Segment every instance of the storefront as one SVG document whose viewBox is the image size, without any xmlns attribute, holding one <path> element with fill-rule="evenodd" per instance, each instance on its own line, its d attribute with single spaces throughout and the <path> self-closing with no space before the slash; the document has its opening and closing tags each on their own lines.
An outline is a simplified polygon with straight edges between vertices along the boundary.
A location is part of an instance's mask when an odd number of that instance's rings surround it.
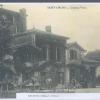
<svg viewBox="0 0 100 100">
<path fill-rule="evenodd" d="M 70 88 L 72 84 L 72 87 L 83 88 L 92 87 L 92 88 L 96 86 L 96 71 L 95 73 L 96 67 L 99 63 L 99 62 L 87 60 L 81 60 L 80 63 L 74 63 L 76 62 L 68 64 L 66 67 L 66 73 L 65 71 L 66 75 L 66 81 L 65 79 L 66 83 L 65 85 L 68 84 L 70 84 Z"/>
</svg>

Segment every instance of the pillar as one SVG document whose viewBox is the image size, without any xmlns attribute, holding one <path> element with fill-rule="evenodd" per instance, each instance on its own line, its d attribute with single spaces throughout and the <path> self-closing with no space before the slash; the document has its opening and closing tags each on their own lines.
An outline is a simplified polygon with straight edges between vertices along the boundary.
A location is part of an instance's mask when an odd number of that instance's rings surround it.
<svg viewBox="0 0 100 100">
<path fill-rule="evenodd" d="M 21 88 L 22 88 L 23 76 L 21 72 L 18 80 L 18 84 L 20 87 Z"/>
<path fill-rule="evenodd" d="M 31 35 L 32 41 L 32 45 L 36 46 L 36 35 L 34 34 Z"/>
<path fill-rule="evenodd" d="M 7 92 L 8 90 L 8 82 L 7 84 Z"/>
<path fill-rule="evenodd" d="M 2 94 L 3 87 L 2 82 L 1 85 L 1 92 Z"/>
<path fill-rule="evenodd" d="M 13 23 L 12 32 L 14 33 L 18 33 L 16 32 L 18 31 L 16 21 L 14 15 L 12 19 Z"/>
<path fill-rule="evenodd" d="M 20 23 L 22 26 L 20 27 L 22 27 L 21 31 L 24 32 L 27 30 L 27 18 L 26 9 L 22 8 L 21 10 L 20 8 L 20 20 L 21 18 Z"/>
<path fill-rule="evenodd" d="M 49 58 L 49 46 L 47 44 L 47 55 L 46 59 L 48 62 Z"/>
<path fill-rule="evenodd" d="M 65 73 L 64 71 L 65 75 L 65 87 L 68 87 L 68 85 L 70 81 L 70 71 L 69 67 L 65 67 Z"/>
</svg>

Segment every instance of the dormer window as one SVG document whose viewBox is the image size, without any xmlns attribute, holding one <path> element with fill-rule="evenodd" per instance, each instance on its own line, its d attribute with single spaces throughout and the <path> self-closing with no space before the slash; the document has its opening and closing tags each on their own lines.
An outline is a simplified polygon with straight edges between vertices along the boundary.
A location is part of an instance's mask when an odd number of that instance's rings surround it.
<svg viewBox="0 0 100 100">
<path fill-rule="evenodd" d="M 70 50 L 70 60 L 74 60 L 77 59 L 77 51 L 73 50 Z"/>
</svg>

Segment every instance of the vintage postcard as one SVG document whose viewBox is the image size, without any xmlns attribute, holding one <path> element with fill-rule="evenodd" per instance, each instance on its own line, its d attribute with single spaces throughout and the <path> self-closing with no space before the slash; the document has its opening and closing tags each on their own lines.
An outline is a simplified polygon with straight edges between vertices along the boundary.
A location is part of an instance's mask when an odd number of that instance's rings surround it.
<svg viewBox="0 0 100 100">
<path fill-rule="evenodd" d="M 65 3 L 65 4 L 61 3 L 55 4 L 51 3 L 45 4 L 38 4 L 33 3 L 29 4 L 22 4 L 24 3 L 18 4 L 7 4 L 2 3 L 4 4 L 0 4 L 0 98 L 16 98 L 16 93 L 18 97 L 20 93 L 41 93 L 43 94 L 48 93 L 59 93 L 65 96 L 64 94 L 73 93 L 100 93 L 100 36 L 100 4 L 70 4 Z M 22 94 L 21 98 L 22 97 L 24 98 Z M 57 95 L 52 95 L 55 96 Z"/>
</svg>

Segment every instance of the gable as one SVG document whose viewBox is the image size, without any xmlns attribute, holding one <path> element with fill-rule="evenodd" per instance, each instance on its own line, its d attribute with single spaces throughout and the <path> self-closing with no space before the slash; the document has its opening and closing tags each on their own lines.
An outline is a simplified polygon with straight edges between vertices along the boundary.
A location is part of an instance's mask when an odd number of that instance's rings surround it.
<svg viewBox="0 0 100 100">
<path fill-rule="evenodd" d="M 67 49 L 79 49 L 77 50 L 81 51 L 85 52 L 86 50 L 82 48 L 79 44 L 75 42 L 76 43 L 71 43 L 67 44 Z"/>
</svg>

